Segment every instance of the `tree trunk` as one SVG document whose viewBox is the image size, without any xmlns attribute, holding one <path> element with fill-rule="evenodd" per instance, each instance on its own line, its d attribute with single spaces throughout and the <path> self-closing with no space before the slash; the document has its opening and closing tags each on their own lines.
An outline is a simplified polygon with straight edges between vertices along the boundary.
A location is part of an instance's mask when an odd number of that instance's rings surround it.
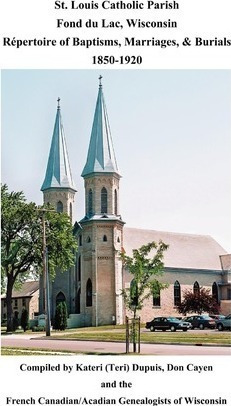
<svg viewBox="0 0 231 406">
<path fill-rule="evenodd" d="M 14 278 L 10 276 L 8 276 L 7 283 L 6 299 L 7 313 L 7 332 L 12 332 L 13 330 L 13 318 L 12 299 L 12 293 L 14 282 Z"/>
</svg>

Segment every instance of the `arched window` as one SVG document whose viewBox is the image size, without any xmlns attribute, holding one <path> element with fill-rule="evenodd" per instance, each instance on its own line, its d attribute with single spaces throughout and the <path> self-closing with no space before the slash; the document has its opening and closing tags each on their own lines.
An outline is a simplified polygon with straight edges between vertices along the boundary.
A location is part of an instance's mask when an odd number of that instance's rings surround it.
<svg viewBox="0 0 231 406">
<path fill-rule="evenodd" d="M 92 305 L 92 283 L 90 278 L 89 278 L 86 285 L 86 305 L 87 307 L 91 307 Z"/>
<path fill-rule="evenodd" d="M 60 201 L 58 201 L 57 204 L 57 211 L 58 213 L 62 213 L 63 211 L 63 203 Z"/>
<path fill-rule="evenodd" d="M 133 306 L 137 306 L 138 304 L 138 289 L 137 282 L 133 279 L 130 284 L 130 295 L 131 301 Z"/>
<path fill-rule="evenodd" d="M 86 240 L 87 243 L 90 243 L 91 241 L 91 239 L 89 235 Z"/>
<path fill-rule="evenodd" d="M 90 215 L 90 217 L 93 213 L 93 193 L 91 188 L 88 193 L 88 215 Z"/>
<path fill-rule="evenodd" d="M 119 244 L 120 242 L 120 238 L 118 236 L 117 241 Z"/>
<path fill-rule="evenodd" d="M 180 284 L 177 280 L 174 284 L 174 306 L 178 306 L 181 302 L 181 289 Z"/>
<path fill-rule="evenodd" d="M 213 298 L 217 301 L 215 302 L 218 303 L 218 287 L 216 282 L 214 282 L 212 286 L 212 294 Z"/>
<path fill-rule="evenodd" d="M 72 203 L 70 202 L 69 209 L 69 213 L 70 219 L 72 222 Z"/>
<path fill-rule="evenodd" d="M 101 191 L 101 213 L 107 213 L 107 191 L 105 187 L 103 187 Z"/>
<path fill-rule="evenodd" d="M 76 314 L 80 314 L 80 299 L 81 289 L 79 288 L 77 292 L 75 304 L 76 309 L 74 310 L 76 310 Z"/>
<path fill-rule="evenodd" d="M 114 201 L 115 215 L 119 214 L 118 213 L 118 206 L 117 195 L 117 191 L 115 188 L 114 193 Z"/>
<path fill-rule="evenodd" d="M 65 294 L 64 296 L 63 292 L 60 291 L 57 295 L 56 298 L 56 307 L 59 303 L 64 302 L 66 301 Z"/>
<path fill-rule="evenodd" d="M 103 242 L 106 242 L 107 240 L 107 236 L 105 234 L 103 237 Z"/>
<path fill-rule="evenodd" d="M 200 290 L 199 283 L 196 281 L 193 286 L 193 292 L 195 296 L 199 296 L 200 292 Z"/>
<path fill-rule="evenodd" d="M 160 288 L 158 283 L 155 290 L 155 294 L 153 294 L 153 306 L 160 306 Z"/>
<path fill-rule="evenodd" d="M 82 246 L 82 234 L 80 234 L 79 237 L 79 246 Z"/>
<path fill-rule="evenodd" d="M 81 256 L 79 256 L 78 261 L 78 281 L 81 281 Z"/>
</svg>

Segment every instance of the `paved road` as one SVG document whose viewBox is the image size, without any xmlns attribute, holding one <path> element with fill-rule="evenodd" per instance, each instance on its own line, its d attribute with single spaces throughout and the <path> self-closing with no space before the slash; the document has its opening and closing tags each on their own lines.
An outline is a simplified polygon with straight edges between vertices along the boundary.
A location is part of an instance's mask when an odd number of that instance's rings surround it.
<svg viewBox="0 0 231 406">
<path fill-rule="evenodd" d="M 108 342 L 88 341 L 62 340 L 41 338 L 41 336 L 19 335 L 12 335 L 10 336 L 2 336 L 2 347 L 5 347 L 36 348 L 58 350 L 60 351 L 65 350 L 83 352 L 121 354 L 125 353 L 125 344 L 123 343 Z M 141 353 L 148 355 L 226 355 L 231 355 L 231 347 L 202 346 L 180 345 L 145 344 L 141 344 Z"/>
</svg>

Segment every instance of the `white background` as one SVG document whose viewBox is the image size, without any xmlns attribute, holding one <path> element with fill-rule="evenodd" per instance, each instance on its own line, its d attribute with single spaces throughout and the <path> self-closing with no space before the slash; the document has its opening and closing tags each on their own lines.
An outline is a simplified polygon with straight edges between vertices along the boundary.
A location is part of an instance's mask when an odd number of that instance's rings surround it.
<svg viewBox="0 0 231 406">
<path fill-rule="evenodd" d="M 179 0 L 180 10 L 102 10 L 60 10 L 54 9 L 54 0 L 47 0 L 13 0 L 2 2 L 1 23 L 2 36 L 20 39 L 47 38 L 60 40 L 69 37 L 75 37 L 92 39 L 96 37 L 105 38 L 121 37 L 121 42 L 124 36 L 135 37 L 143 39 L 152 38 L 175 38 L 181 44 L 185 37 L 195 38 L 197 36 L 206 39 L 223 39 L 224 37 L 231 38 L 230 22 L 231 8 L 230 0 Z M 77 69 L 98 67 L 92 65 L 92 55 L 100 55 L 141 55 L 143 59 L 142 68 L 230 68 L 231 62 L 231 47 L 185 47 L 161 49 L 157 47 L 128 47 L 124 48 L 92 47 L 87 50 L 83 47 L 62 47 L 58 45 L 54 48 L 30 47 L 24 47 L 17 49 L 10 47 L 3 47 L 2 52 L 1 64 L 2 68 L 67 68 Z M 124 24 L 124 30 L 111 28 L 85 29 L 74 29 L 56 28 L 56 18 L 62 18 L 68 21 L 77 21 L 81 18 L 84 22 L 90 18 L 98 21 L 102 18 L 109 20 L 118 20 L 124 23 L 125 18 L 139 18 L 143 20 L 162 20 L 170 18 L 178 22 L 178 29 L 126 29 Z M 101 68 L 124 68 L 128 67 L 116 64 L 112 65 L 97 66 Z M 133 65 L 129 68 L 140 68 L 140 66 Z M 68 5 L 71 0 L 66 0 Z"/>
<path fill-rule="evenodd" d="M 2 368 L 4 368 L 4 385 L 2 389 L 2 399 L 1 406 L 5 406 L 4 400 L 6 396 L 23 399 L 32 397 L 36 399 L 41 396 L 58 399 L 63 397 L 76 398 L 82 397 L 93 398 L 105 397 L 118 399 L 123 396 L 140 399 L 146 397 L 152 399 L 159 398 L 170 398 L 173 405 L 175 399 L 190 396 L 200 399 L 226 398 L 230 406 L 230 377 L 228 373 L 230 360 L 222 357 L 168 357 L 142 356 L 138 358 L 133 356 L 124 357 L 98 356 L 82 356 L 70 357 L 66 356 L 52 357 L 27 357 L 2 357 Z M 151 372 L 147 373 L 141 372 L 113 372 L 109 373 L 103 372 L 75 372 L 75 363 L 96 365 L 103 364 L 113 363 L 120 367 L 128 363 L 131 370 L 131 364 L 150 365 L 161 365 L 166 371 L 166 364 L 171 363 L 177 366 L 183 366 L 185 370 L 181 372 Z M 20 372 L 20 364 L 26 364 L 30 366 L 49 364 L 54 365 L 61 364 L 73 365 L 73 372 L 45 372 L 41 374 L 37 372 Z M 186 367 L 190 362 L 196 365 L 213 365 L 213 372 L 187 372 Z M 113 382 L 117 380 L 117 388 L 101 389 L 101 382 Z M 118 389 L 118 383 L 121 379 L 132 383 L 132 388 Z M 182 405 L 186 404 L 183 400 Z"/>
<path fill-rule="evenodd" d="M 159 397 L 169 397 L 173 399 L 182 396 L 193 396 L 211 398 L 220 396 L 224 397 L 228 396 L 230 387 L 230 359 L 223 357 L 140 357 L 105 357 L 77 356 L 75 357 L 1 357 L 1 406 L 5 406 L 5 396 L 20 397 L 37 397 L 41 396 L 54 397 L 85 395 L 91 397 L 107 396 L 112 398 L 124 395 L 139 398 L 146 396 L 153 398 Z M 81 16 L 72 10 L 66 10 L 64 16 L 62 11 L 53 9 L 54 2 L 50 0 L 4 0 L 1 7 L 1 69 L 33 68 L 40 69 L 50 68 L 89 69 L 98 67 L 91 64 L 91 57 L 95 54 L 115 54 L 115 49 L 90 48 L 87 52 L 84 48 L 25 48 L 17 49 L 8 47 L 2 48 L 2 36 L 22 38 L 65 38 L 69 36 L 78 36 L 84 38 L 118 36 L 117 31 L 97 30 L 97 32 L 56 29 L 55 21 L 57 17 L 71 20 L 84 19 L 89 19 L 89 11 L 81 12 Z M 148 30 L 128 32 L 121 30 L 121 35 L 138 36 L 142 38 L 148 38 L 153 36 L 165 38 L 173 37 L 180 41 L 186 36 L 190 37 L 201 36 L 205 38 L 231 38 L 230 22 L 231 8 L 231 0 L 179 0 L 180 6 L 180 11 L 165 11 L 162 15 L 178 20 L 179 28 L 175 33 L 171 30 L 160 31 L 156 33 Z M 231 68 L 231 47 L 221 47 L 197 48 L 191 47 L 174 49 L 144 48 L 131 49 L 116 54 L 140 54 L 144 58 L 142 68 L 161 68 L 165 69 L 184 68 Z M 113 373 L 109 374 L 103 373 L 44 373 L 20 372 L 19 366 L 22 362 L 32 365 L 49 363 L 54 364 L 66 362 L 73 365 L 77 362 L 83 362 L 87 364 L 114 362 L 118 364 L 137 362 L 141 364 L 165 364 L 169 362 L 181 365 L 191 363 L 203 365 L 213 365 L 215 371 L 200 374 L 187 372 L 161 373 Z M 119 11 L 100 13 L 93 10 L 90 14 L 92 19 L 108 18 L 122 20 L 126 18 L 140 18 L 150 20 L 161 19 L 161 12 L 141 12 Z M 133 383 L 132 389 L 100 389 L 101 381 L 118 381 L 123 379 Z M 106 68 L 137 68 L 137 66 L 107 66 L 98 66 L 99 69 Z"/>
</svg>

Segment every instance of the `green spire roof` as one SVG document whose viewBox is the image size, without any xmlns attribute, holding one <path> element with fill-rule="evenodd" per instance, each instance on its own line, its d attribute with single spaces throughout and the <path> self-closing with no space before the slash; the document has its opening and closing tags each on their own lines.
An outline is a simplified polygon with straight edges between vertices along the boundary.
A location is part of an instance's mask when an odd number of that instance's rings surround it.
<svg viewBox="0 0 231 406">
<path fill-rule="evenodd" d="M 50 150 L 47 167 L 45 178 L 41 190 L 43 191 L 50 188 L 69 188 L 76 191 L 71 172 L 67 150 L 64 132 L 62 122 L 59 101 L 60 103 L 60 99 L 58 99 L 58 104 L 56 117 L 52 140 Z"/>
<path fill-rule="evenodd" d="M 88 151 L 87 161 L 83 170 L 82 175 L 83 177 L 89 175 L 93 173 L 118 173 L 118 169 L 115 155 L 113 145 L 107 112 L 102 89 L 101 79 L 101 75 L 99 78 L 100 82 L 97 101 L 95 111 L 91 135 L 89 148 Z"/>
</svg>

